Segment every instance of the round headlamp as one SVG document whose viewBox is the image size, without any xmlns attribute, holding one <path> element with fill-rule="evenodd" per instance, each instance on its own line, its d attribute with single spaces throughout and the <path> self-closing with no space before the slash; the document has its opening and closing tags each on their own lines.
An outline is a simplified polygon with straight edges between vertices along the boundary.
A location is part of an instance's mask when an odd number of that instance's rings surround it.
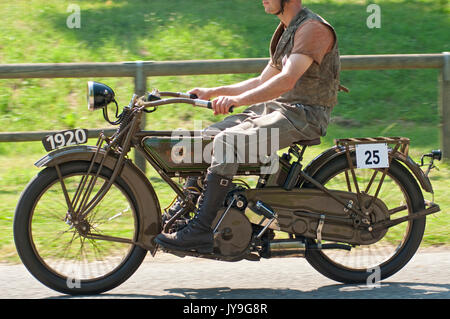
<svg viewBox="0 0 450 319">
<path fill-rule="evenodd" d="M 101 109 L 105 107 L 110 103 L 114 101 L 115 93 L 111 88 L 104 84 L 97 82 L 89 81 L 87 87 L 87 93 L 88 109 L 91 111 L 98 109 Z"/>
</svg>

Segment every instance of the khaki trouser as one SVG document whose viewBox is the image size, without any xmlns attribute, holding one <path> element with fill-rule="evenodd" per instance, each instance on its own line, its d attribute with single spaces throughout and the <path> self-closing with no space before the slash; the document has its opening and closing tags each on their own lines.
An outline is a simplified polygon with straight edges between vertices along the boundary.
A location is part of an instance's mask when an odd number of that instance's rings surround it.
<svg viewBox="0 0 450 319">
<path fill-rule="evenodd" d="M 215 136 L 213 143 L 213 151 L 211 165 L 208 171 L 231 179 L 236 173 L 240 163 L 265 163 L 276 158 L 276 151 L 288 147 L 301 140 L 311 140 L 325 135 L 330 118 L 331 108 L 319 106 L 308 106 L 299 104 L 293 105 L 272 101 L 253 105 L 240 114 L 228 116 L 222 121 L 214 124 L 204 130 L 204 136 Z"/>
</svg>

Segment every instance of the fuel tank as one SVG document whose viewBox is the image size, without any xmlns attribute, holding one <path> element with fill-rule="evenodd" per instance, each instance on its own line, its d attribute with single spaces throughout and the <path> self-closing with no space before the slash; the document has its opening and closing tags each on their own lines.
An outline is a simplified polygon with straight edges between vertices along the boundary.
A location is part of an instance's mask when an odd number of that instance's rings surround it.
<svg viewBox="0 0 450 319">
<path fill-rule="evenodd" d="M 145 150 L 152 159 L 170 176 L 183 176 L 204 174 L 211 163 L 211 158 L 213 143 L 213 138 L 205 138 L 192 134 L 192 136 L 174 136 L 150 136 L 143 138 L 142 143 Z M 237 175 L 264 175 L 272 162 L 265 164 L 259 163 L 240 163 Z M 265 167 L 267 169 L 260 169 Z"/>
</svg>

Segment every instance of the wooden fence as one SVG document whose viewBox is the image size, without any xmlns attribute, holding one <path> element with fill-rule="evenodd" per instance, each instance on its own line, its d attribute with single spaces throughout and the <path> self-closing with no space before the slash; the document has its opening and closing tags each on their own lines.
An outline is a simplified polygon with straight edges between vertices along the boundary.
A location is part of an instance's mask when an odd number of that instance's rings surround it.
<svg viewBox="0 0 450 319">
<path fill-rule="evenodd" d="M 25 78 L 60 78 L 133 77 L 135 81 L 135 93 L 139 95 L 145 94 L 147 77 L 156 76 L 170 76 L 216 74 L 260 73 L 268 62 L 267 58 L 249 59 L 212 60 L 192 61 L 173 61 L 165 62 L 143 61 L 108 63 L 100 63 L 14 64 L 0 65 L 0 79 Z M 445 160 L 450 160 L 450 52 L 435 54 L 409 54 L 387 55 L 365 55 L 345 56 L 341 57 L 342 70 L 370 70 L 393 69 L 440 69 L 438 80 L 439 90 L 440 130 L 441 149 Z M 14 132 L 0 133 L 0 142 L 38 141 L 54 131 L 48 132 Z M 138 167 L 145 168 L 145 163 L 142 158 L 136 158 Z M 90 129 L 90 137 L 97 136 L 100 129 L 94 130 Z"/>
</svg>

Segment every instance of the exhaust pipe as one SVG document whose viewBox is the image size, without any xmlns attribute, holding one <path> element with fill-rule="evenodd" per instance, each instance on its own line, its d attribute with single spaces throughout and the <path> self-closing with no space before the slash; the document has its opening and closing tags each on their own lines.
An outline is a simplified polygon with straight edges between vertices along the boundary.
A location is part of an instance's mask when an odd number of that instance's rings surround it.
<svg viewBox="0 0 450 319">
<path fill-rule="evenodd" d="M 293 257 L 305 257 L 306 249 L 306 243 L 301 239 L 294 240 L 292 239 L 282 239 L 278 240 L 272 240 L 267 243 L 264 247 L 262 254 L 261 252 L 261 257 L 266 258 L 270 258 Z"/>
<path fill-rule="evenodd" d="M 308 249 L 316 250 L 333 249 L 341 249 L 349 251 L 353 248 L 349 245 L 333 243 L 327 244 L 323 244 L 320 246 L 316 244 L 312 245 L 307 245 L 304 239 L 280 239 L 278 240 L 272 240 L 265 244 L 261 253 L 261 257 L 266 258 L 301 257 L 305 257 L 306 251 Z"/>
</svg>

